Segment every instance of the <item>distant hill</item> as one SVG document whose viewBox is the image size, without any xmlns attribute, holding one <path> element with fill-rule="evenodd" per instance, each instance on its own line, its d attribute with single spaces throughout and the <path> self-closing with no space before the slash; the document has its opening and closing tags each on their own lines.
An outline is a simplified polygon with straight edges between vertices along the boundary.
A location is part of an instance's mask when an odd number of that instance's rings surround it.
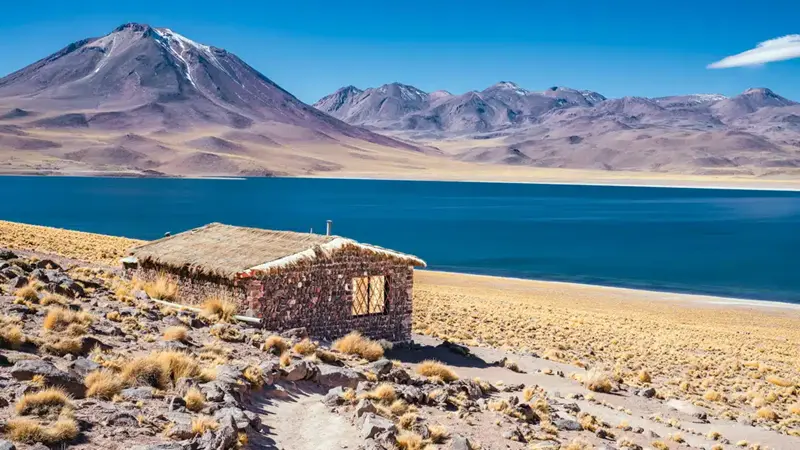
<svg viewBox="0 0 800 450">
<path fill-rule="evenodd" d="M 696 94 L 654 98 L 629 97 L 609 99 L 596 92 L 555 86 L 541 91 L 529 91 L 512 82 L 504 81 L 482 90 L 456 95 L 443 91 L 428 94 L 414 87 L 396 83 L 364 90 L 350 86 L 320 100 L 313 106 L 335 117 L 381 132 L 424 142 L 447 141 L 453 156 L 461 160 L 544 167 L 614 170 L 637 170 L 708 174 L 767 174 L 796 173 L 800 165 L 800 105 L 765 88 L 755 88 L 731 98 L 716 94 Z"/>
</svg>

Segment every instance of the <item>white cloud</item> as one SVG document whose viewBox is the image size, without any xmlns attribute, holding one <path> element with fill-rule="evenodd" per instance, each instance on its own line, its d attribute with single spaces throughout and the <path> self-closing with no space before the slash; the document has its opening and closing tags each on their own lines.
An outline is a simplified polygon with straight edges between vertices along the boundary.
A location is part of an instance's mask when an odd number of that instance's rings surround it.
<svg viewBox="0 0 800 450">
<path fill-rule="evenodd" d="M 800 34 L 793 34 L 765 41 L 760 43 L 753 49 L 734 55 L 724 58 L 707 66 L 707 68 L 715 69 L 748 66 L 754 66 L 766 63 L 791 59 L 796 58 L 800 58 Z"/>
</svg>

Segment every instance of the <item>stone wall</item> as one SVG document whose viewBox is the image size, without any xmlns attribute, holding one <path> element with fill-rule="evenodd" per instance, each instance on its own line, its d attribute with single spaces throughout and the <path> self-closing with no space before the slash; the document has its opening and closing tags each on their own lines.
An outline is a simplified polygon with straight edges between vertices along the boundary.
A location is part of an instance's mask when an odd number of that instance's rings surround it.
<svg viewBox="0 0 800 450">
<path fill-rule="evenodd" d="M 358 329 L 366 336 L 376 339 L 384 339 L 394 342 L 409 341 L 411 336 L 413 268 L 390 260 L 371 260 L 352 257 L 323 262 L 304 267 L 296 267 L 249 280 L 246 286 L 248 312 L 262 319 L 264 328 L 277 331 L 304 326 L 313 337 L 332 340 Z M 352 279 L 356 277 L 382 275 L 386 277 L 385 310 L 382 314 L 352 316 Z"/>
<path fill-rule="evenodd" d="M 244 287 L 236 285 L 229 280 L 198 276 L 194 274 L 166 271 L 162 268 L 140 266 L 136 270 L 130 271 L 128 275 L 145 281 L 153 281 L 161 275 L 165 275 L 178 285 L 178 303 L 189 305 L 201 305 L 207 298 L 215 296 L 231 299 L 241 305 L 245 304 L 246 296 Z M 241 306 L 240 311 L 245 310 Z"/>
</svg>

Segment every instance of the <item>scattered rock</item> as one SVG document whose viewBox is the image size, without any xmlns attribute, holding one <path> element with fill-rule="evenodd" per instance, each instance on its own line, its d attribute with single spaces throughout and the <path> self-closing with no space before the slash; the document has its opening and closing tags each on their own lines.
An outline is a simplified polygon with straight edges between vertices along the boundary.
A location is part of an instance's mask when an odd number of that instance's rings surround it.
<svg viewBox="0 0 800 450">
<path fill-rule="evenodd" d="M 199 439 L 196 446 L 197 450 L 226 450 L 232 448 L 237 441 L 237 428 L 231 416 L 226 414 L 219 423 L 219 428 L 215 431 L 209 431 L 203 434 Z"/>
<path fill-rule="evenodd" d="M 327 406 L 332 407 L 338 406 L 344 403 L 344 399 L 341 397 L 345 390 L 341 387 L 337 387 L 332 389 L 325 395 L 321 401 Z"/>
<path fill-rule="evenodd" d="M 375 407 L 371 401 L 366 399 L 361 399 L 358 403 L 355 409 L 355 415 L 359 418 L 366 414 L 370 413 L 375 414 L 377 411 Z"/>
<path fill-rule="evenodd" d="M 376 375 L 381 376 L 389 374 L 393 368 L 393 364 L 390 360 L 383 358 L 369 364 L 365 368 Z"/>
<path fill-rule="evenodd" d="M 245 430 L 250 424 L 252 420 L 243 410 L 233 407 L 227 407 L 219 410 L 214 414 L 214 418 L 221 423 L 225 418 L 230 417 L 238 430 Z"/>
<path fill-rule="evenodd" d="M 0 250 L 0 260 L 9 260 L 19 258 L 16 254 L 9 250 Z"/>
<path fill-rule="evenodd" d="M 122 399 L 130 401 L 147 400 L 153 398 L 153 388 L 149 387 L 138 387 L 134 388 L 127 388 L 121 391 L 120 395 Z"/>
<path fill-rule="evenodd" d="M 16 449 L 15 445 L 11 442 L 6 440 L 0 440 L 0 450 L 16 450 Z M 2 258 L 2 256 L 0 253 L 0 258 Z"/>
<path fill-rule="evenodd" d="M 316 382 L 325 387 L 335 387 L 340 386 L 355 389 L 357 386 L 360 379 L 359 375 L 351 369 L 343 367 L 331 366 L 332 365 L 323 364 L 318 367 L 318 371 L 315 378 Z"/>
<path fill-rule="evenodd" d="M 178 396 L 174 396 L 170 398 L 169 406 L 169 410 L 172 411 L 181 411 L 185 408 L 186 404 L 185 400 L 182 397 Z"/>
<path fill-rule="evenodd" d="M 139 422 L 135 416 L 129 413 L 123 412 L 114 415 L 105 421 L 107 426 L 115 426 L 136 428 L 139 427 Z"/>
<path fill-rule="evenodd" d="M 316 371 L 316 366 L 312 363 L 308 361 L 302 360 L 292 365 L 284 378 L 288 381 L 298 381 L 313 377 L 313 376 Z"/>
<path fill-rule="evenodd" d="M 581 424 L 575 420 L 569 419 L 561 419 L 555 421 L 554 424 L 559 430 L 566 431 L 581 431 L 583 428 Z"/>
<path fill-rule="evenodd" d="M 450 449 L 453 450 L 471 450 L 472 446 L 469 440 L 465 437 L 457 434 L 452 436 L 451 440 Z"/>
<path fill-rule="evenodd" d="M 649 387 L 651 388 L 644 389 L 640 391 L 639 390 L 639 395 L 646 398 L 651 398 L 655 396 L 656 392 L 655 388 Z"/>
<path fill-rule="evenodd" d="M 52 363 L 42 360 L 24 360 L 16 363 L 10 370 L 11 374 L 16 380 L 23 381 L 27 381 L 38 375 L 44 378 L 45 384 L 60 387 L 77 399 L 85 397 L 85 387 L 83 383 L 83 378 L 74 372 L 65 372 L 55 367 Z"/>
<path fill-rule="evenodd" d="M 291 329 L 285 331 L 280 334 L 281 337 L 291 340 L 296 340 L 298 341 L 309 337 L 308 330 L 304 327 L 295 328 Z"/>
<path fill-rule="evenodd" d="M 396 429 L 393 423 L 389 420 L 371 413 L 366 413 L 364 419 L 361 429 L 361 437 L 365 439 L 376 437 L 378 434 L 389 433 L 394 433 Z"/>
</svg>

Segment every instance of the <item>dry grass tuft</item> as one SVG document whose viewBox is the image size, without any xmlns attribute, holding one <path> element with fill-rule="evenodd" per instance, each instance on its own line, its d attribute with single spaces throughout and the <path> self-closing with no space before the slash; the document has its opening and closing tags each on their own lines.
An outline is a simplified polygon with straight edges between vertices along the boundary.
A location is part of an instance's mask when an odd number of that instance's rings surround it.
<svg viewBox="0 0 800 450">
<path fill-rule="evenodd" d="M 84 383 L 87 388 L 86 395 L 89 397 L 95 397 L 107 400 L 111 400 L 116 395 L 120 393 L 123 388 L 123 380 L 119 375 L 107 369 L 102 369 L 89 373 L 85 378 Z"/>
<path fill-rule="evenodd" d="M 10 349 L 16 349 L 26 342 L 26 340 L 21 327 L 14 319 L 7 317 L 0 317 L 0 347 Z"/>
<path fill-rule="evenodd" d="M 651 375 L 646 371 L 642 370 L 638 373 L 637 377 L 638 381 L 642 383 L 651 383 L 652 381 Z"/>
<path fill-rule="evenodd" d="M 655 441 L 651 443 L 652 447 L 656 450 L 669 450 L 669 445 L 661 441 Z"/>
<path fill-rule="evenodd" d="M 709 390 L 703 394 L 703 398 L 708 401 L 717 402 L 721 401 L 722 399 L 722 394 L 719 392 L 711 390 Z"/>
<path fill-rule="evenodd" d="M 413 425 L 417 422 L 418 416 L 416 413 L 408 412 L 401 415 L 400 416 L 397 421 L 397 424 L 400 429 L 409 430 L 411 429 Z"/>
<path fill-rule="evenodd" d="M 178 351 L 161 351 L 152 353 L 144 357 L 135 359 L 126 364 L 122 369 L 121 376 L 126 385 L 147 385 L 164 390 L 168 389 L 169 385 L 182 378 L 196 378 L 202 374 L 197 360 L 192 356 L 186 353 Z"/>
<path fill-rule="evenodd" d="M 435 360 L 425 360 L 417 366 L 416 371 L 420 375 L 428 377 L 437 377 L 447 383 L 458 380 L 458 375 L 451 369 L 447 366 Z"/>
<path fill-rule="evenodd" d="M 30 281 L 27 285 L 17 289 L 14 293 L 15 297 L 22 300 L 34 303 L 39 303 L 38 293 L 41 288 L 41 286 L 38 282 L 34 281 Z"/>
<path fill-rule="evenodd" d="M 782 387 L 790 387 L 794 385 L 794 383 L 790 381 L 777 376 L 771 375 L 765 378 L 766 381 L 774 385 Z"/>
<path fill-rule="evenodd" d="M 219 425 L 217 421 L 210 417 L 206 416 L 202 416 L 193 419 L 191 426 L 192 432 L 197 435 L 201 435 L 208 431 L 213 431 L 218 429 Z"/>
<path fill-rule="evenodd" d="M 33 415 L 42 416 L 58 414 L 65 408 L 70 406 L 70 399 L 68 395 L 64 390 L 57 388 L 48 388 L 36 392 L 23 395 L 14 408 L 19 415 Z"/>
<path fill-rule="evenodd" d="M 54 294 L 48 294 L 39 300 L 39 303 L 44 306 L 56 305 L 65 306 L 69 303 L 66 298 L 60 295 Z"/>
<path fill-rule="evenodd" d="M 290 352 L 286 352 L 282 353 L 279 359 L 280 365 L 283 367 L 288 367 L 291 363 L 292 362 L 292 358 Z"/>
<path fill-rule="evenodd" d="M 122 320 L 121 314 L 117 311 L 111 311 L 106 314 L 106 319 L 116 322 L 121 322 Z"/>
<path fill-rule="evenodd" d="M 432 425 L 428 427 L 431 442 L 435 444 L 440 444 L 449 439 L 450 435 L 448 431 L 444 426 L 440 425 Z"/>
<path fill-rule="evenodd" d="M 598 369 L 594 368 L 588 371 L 584 380 L 584 383 L 587 389 L 596 392 L 608 393 L 612 391 L 613 387 L 609 376 L 604 372 Z"/>
<path fill-rule="evenodd" d="M 310 355 L 316 352 L 317 348 L 317 344 L 306 338 L 297 343 L 293 347 L 293 351 L 299 354 L 306 356 Z"/>
<path fill-rule="evenodd" d="M 590 443 L 586 441 L 581 438 L 575 438 L 563 447 L 561 448 L 564 450 L 593 450 L 594 446 Z"/>
<path fill-rule="evenodd" d="M 535 389 L 529 386 L 524 388 L 523 393 L 523 398 L 525 402 L 530 402 L 532 398 L 533 398 L 535 393 Z"/>
<path fill-rule="evenodd" d="M 396 438 L 396 445 L 399 450 L 423 450 L 426 446 L 421 436 L 415 433 L 407 431 L 402 431 Z"/>
<path fill-rule="evenodd" d="M 382 383 L 374 389 L 361 395 L 365 398 L 371 399 L 387 405 L 393 403 L 397 398 L 397 394 L 392 384 L 390 383 Z"/>
<path fill-rule="evenodd" d="M 769 421 L 773 422 L 778 420 L 778 415 L 771 409 L 766 407 L 762 407 L 756 411 L 756 417 L 762 420 Z"/>
<path fill-rule="evenodd" d="M 246 368 L 243 373 L 243 377 L 247 380 L 253 385 L 257 387 L 261 387 L 264 383 L 264 379 L 263 372 L 259 367 L 251 365 Z"/>
<path fill-rule="evenodd" d="M 332 346 L 333 349 L 346 354 L 357 355 L 369 361 L 375 361 L 384 356 L 384 348 L 377 342 L 362 336 L 358 331 L 354 331 L 335 341 Z"/>
<path fill-rule="evenodd" d="M 84 334 L 85 328 L 92 323 L 92 316 L 86 312 L 76 312 L 59 307 L 49 308 L 48 313 L 44 319 L 43 326 L 45 330 L 56 332 L 67 330 L 73 324 L 78 325 L 70 330 L 70 335 L 76 335 L 77 330 L 82 329 Z"/>
<path fill-rule="evenodd" d="M 188 329 L 183 326 L 171 326 L 164 331 L 163 338 L 166 341 L 176 341 L 183 342 L 187 340 L 188 334 Z"/>
<path fill-rule="evenodd" d="M 28 444 L 41 443 L 50 446 L 74 440 L 78 435 L 80 431 L 77 423 L 74 418 L 64 416 L 47 426 L 36 420 L 25 418 L 17 418 L 9 420 L 6 427 L 9 437 L 14 441 Z"/>
<path fill-rule="evenodd" d="M 796 403 L 798 404 L 794 404 L 789 407 L 789 413 L 793 415 L 797 415 L 800 416 L 800 403 Z"/>
<path fill-rule="evenodd" d="M 328 364 L 335 364 L 340 360 L 336 353 L 322 349 L 317 349 L 315 352 L 315 356 L 321 361 Z"/>
<path fill-rule="evenodd" d="M 206 399 L 202 392 L 196 387 L 191 387 L 186 393 L 183 398 L 186 404 L 186 408 L 191 411 L 197 412 L 201 410 L 205 407 L 205 403 Z"/>
<path fill-rule="evenodd" d="M 216 296 L 213 296 L 206 299 L 201 306 L 201 317 L 202 317 L 212 322 L 233 322 L 237 311 L 237 304 L 231 300 Z"/>
<path fill-rule="evenodd" d="M 177 299 L 178 293 L 178 288 L 177 284 L 173 282 L 164 274 L 160 274 L 155 280 L 144 284 L 143 289 L 147 295 L 151 298 L 167 301 L 173 301 Z"/>
<path fill-rule="evenodd" d="M 281 355 L 288 349 L 289 345 L 281 336 L 277 335 L 272 335 L 267 338 L 262 346 L 262 350 L 266 351 L 275 355 Z"/>
</svg>

